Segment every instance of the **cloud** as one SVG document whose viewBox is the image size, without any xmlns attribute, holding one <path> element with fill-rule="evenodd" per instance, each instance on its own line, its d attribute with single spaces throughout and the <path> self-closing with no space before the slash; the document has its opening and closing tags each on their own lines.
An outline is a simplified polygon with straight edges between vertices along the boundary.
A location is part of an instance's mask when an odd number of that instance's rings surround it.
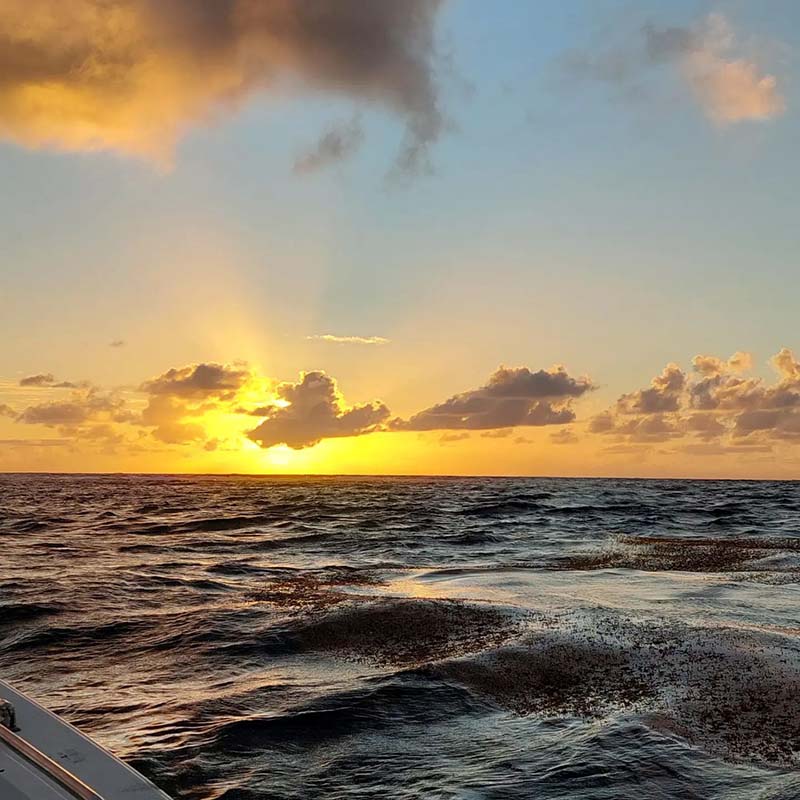
<svg viewBox="0 0 800 800">
<path fill-rule="evenodd" d="M 159 376 L 143 383 L 139 388 L 149 396 L 148 402 L 140 417 L 140 424 L 153 428 L 153 437 L 167 444 L 182 444 L 200 441 L 206 438 L 205 427 L 200 420 L 205 414 L 222 409 L 236 414 L 240 392 L 251 384 L 254 378 L 252 371 L 247 364 L 240 362 L 225 364 L 207 362 L 169 369 Z"/>
<path fill-rule="evenodd" d="M 571 407 L 571 402 L 594 388 L 588 378 L 573 379 L 560 364 L 550 370 L 531 371 L 526 367 L 512 368 L 500 367 L 483 387 L 455 395 L 442 403 L 435 405 L 416 414 L 406 421 L 394 420 L 391 427 L 400 430 L 456 430 L 460 429 L 483 430 L 521 426 L 538 426 L 569 423 L 576 417 Z"/>
<path fill-rule="evenodd" d="M 616 426 L 616 418 L 612 411 L 605 411 L 591 418 L 588 429 L 590 433 L 597 433 L 599 434 L 613 432 Z"/>
<path fill-rule="evenodd" d="M 126 341 L 122 339 L 116 339 L 109 342 L 109 346 L 113 348 L 120 348 L 126 346 Z"/>
<path fill-rule="evenodd" d="M 19 422 L 30 424 L 40 424 L 51 427 L 63 426 L 68 427 L 79 426 L 89 422 L 124 422 L 130 420 L 130 413 L 126 410 L 124 400 L 110 396 L 98 394 L 95 390 L 89 390 L 83 393 L 77 392 L 69 399 L 47 402 L 33 405 L 26 408 L 16 417 Z"/>
<path fill-rule="evenodd" d="M 503 428 L 499 429 L 489 430 L 480 434 L 481 438 L 506 438 L 510 436 L 513 432 L 513 428 Z"/>
<path fill-rule="evenodd" d="M 222 365 L 217 363 L 201 363 L 171 369 L 156 378 L 147 381 L 141 386 L 142 390 L 151 395 L 166 395 L 183 398 L 205 398 L 232 399 L 250 378 L 251 372 L 245 364 Z"/>
<path fill-rule="evenodd" d="M 712 13 L 700 24 L 690 29 L 672 28 L 661 30 L 650 27 L 645 28 L 647 51 L 654 60 L 677 60 L 684 79 L 692 91 L 697 101 L 707 115 L 716 122 L 725 124 L 751 120 L 764 120 L 782 114 L 786 104 L 778 91 L 776 77 L 762 73 L 755 61 L 732 55 L 737 45 L 736 37 L 728 21 L 722 14 Z"/>
<path fill-rule="evenodd" d="M 704 376 L 709 377 L 713 377 L 727 373 L 738 373 L 751 369 L 753 364 L 752 355 L 746 352 L 737 351 L 726 361 L 714 356 L 704 355 L 697 355 L 692 360 L 692 365 L 694 370 Z"/>
<path fill-rule="evenodd" d="M 277 386 L 276 394 L 280 403 L 263 408 L 266 419 L 257 427 L 248 433 L 249 438 L 263 448 L 284 444 L 294 449 L 301 449 L 313 446 L 323 439 L 364 435 L 381 429 L 389 416 L 389 409 L 380 400 L 348 407 L 338 390 L 335 380 L 321 371 L 304 372 L 297 383 L 285 382 Z"/>
<path fill-rule="evenodd" d="M 204 440 L 206 435 L 204 426 L 191 418 L 201 416 L 210 408 L 190 404 L 167 395 L 157 395 L 151 397 L 140 418 L 140 424 L 153 429 L 153 436 L 160 441 L 169 444 L 184 444 Z"/>
<path fill-rule="evenodd" d="M 4 403 L 0 403 L 0 417 L 16 418 L 17 414 L 12 407 Z"/>
<path fill-rule="evenodd" d="M 682 435 L 682 430 L 670 417 L 660 414 L 652 414 L 647 416 L 626 419 L 616 427 L 616 432 L 631 442 L 664 442 Z"/>
<path fill-rule="evenodd" d="M 19 381 L 20 386 L 51 386 L 55 381 L 53 374 L 49 373 L 45 374 L 41 373 L 24 377 Z"/>
<path fill-rule="evenodd" d="M 645 91 L 644 87 L 659 66 L 672 68 L 706 116 L 717 124 L 723 125 L 776 118 L 786 110 L 785 101 L 778 88 L 777 77 L 763 71 L 755 55 L 746 55 L 727 18 L 719 13 L 712 13 L 691 26 L 659 28 L 653 25 L 644 25 L 639 40 L 601 49 L 592 53 L 578 51 L 568 54 L 564 64 L 567 74 L 574 79 L 595 80 L 621 88 L 626 95 L 640 97 Z"/>
<path fill-rule="evenodd" d="M 258 93 L 314 92 L 336 95 L 385 108 L 404 119 L 407 134 L 398 162 L 408 171 L 424 167 L 428 149 L 444 130 L 434 71 L 435 56 L 434 27 L 441 0 L 405 0 L 401 3 L 385 2 L 294 0 L 163 0 L 3 0 L 0 15 L 0 134 L 26 147 L 47 147 L 73 151 L 110 150 L 169 162 L 174 145 L 188 127 L 231 113 Z"/>
<path fill-rule="evenodd" d="M 617 408 L 620 413 L 629 413 L 656 414 L 678 410 L 681 395 L 686 384 L 686 375 L 676 364 L 670 363 L 664 369 L 661 374 L 653 378 L 649 388 L 636 391 L 622 396 L 617 403 Z"/>
<path fill-rule="evenodd" d="M 552 443 L 558 445 L 570 445 L 575 444 L 580 440 L 572 431 L 567 428 L 565 428 L 550 434 L 549 438 Z"/>
<path fill-rule="evenodd" d="M 361 123 L 357 117 L 348 122 L 335 124 L 325 132 L 311 149 L 296 158 L 293 167 L 293 172 L 300 175 L 312 173 L 330 166 L 353 155 L 361 145 L 364 139 L 364 133 Z"/>
<path fill-rule="evenodd" d="M 455 432 L 453 433 L 447 433 L 443 434 L 438 438 L 438 442 L 443 445 L 451 444 L 470 439 L 471 437 L 470 433 L 466 432 Z"/>
<path fill-rule="evenodd" d="M 0 439 L 0 446 L 12 448 L 28 448 L 51 447 L 60 447 L 69 446 L 73 444 L 72 440 L 68 439 Z"/>
<path fill-rule="evenodd" d="M 720 456 L 741 454 L 762 453 L 769 453 L 773 451 L 773 446 L 763 444 L 743 445 L 724 445 L 716 443 L 690 443 L 681 447 L 680 450 L 691 455 L 708 456 Z"/>
<path fill-rule="evenodd" d="M 794 383 L 800 381 L 800 364 L 796 359 L 792 351 L 787 348 L 782 348 L 777 354 L 770 359 L 770 362 L 780 375 L 783 380 Z"/>
<path fill-rule="evenodd" d="M 669 364 L 651 383 L 651 387 L 621 395 L 615 406 L 591 418 L 588 427 L 590 433 L 613 436 L 625 443 L 667 441 L 688 437 L 712 445 L 745 447 L 752 451 L 760 445 L 768 446 L 771 441 L 800 441 L 800 364 L 790 349 L 784 348 L 769 360 L 779 377 L 775 383 L 768 383 L 761 378 L 740 376 L 741 372 L 752 367 L 752 356 L 739 351 L 726 360 L 711 355 L 699 355 L 692 358 L 693 373 L 687 374 L 675 364 Z M 684 452 L 712 453 L 717 451 L 710 447 L 688 449 L 684 446 Z"/>
<path fill-rule="evenodd" d="M 307 336 L 306 340 L 320 341 L 338 344 L 378 345 L 384 345 L 390 343 L 389 339 L 379 336 L 370 336 L 366 337 L 358 336 L 342 336 L 330 334 L 315 335 Z"/>
<path fill-rule="evenodd" d="M 24 377 L 20 380 L 19 385 L 25 387 L 71 388 L 69 389 L 86 388 L 90 385 L 87 382 L 77 383 L 70 381 L 56 381 L 55 377 L 50 373 L 40 373 Z"/>
</svg>

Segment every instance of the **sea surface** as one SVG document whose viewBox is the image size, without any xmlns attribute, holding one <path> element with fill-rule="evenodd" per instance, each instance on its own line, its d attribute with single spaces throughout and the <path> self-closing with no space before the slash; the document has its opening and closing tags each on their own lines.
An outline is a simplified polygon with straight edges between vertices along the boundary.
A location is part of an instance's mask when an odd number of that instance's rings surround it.
<svg viewBox="0 0 800 800">
<path fill-rule="evenodd" d="M 176 798 L 223 800 L 334 798 L 556 798 L 800 799 L 800 483 L 539 479 L 326 478 L 0 475 L 0 674 L 125 758 Z"/>
</svg>

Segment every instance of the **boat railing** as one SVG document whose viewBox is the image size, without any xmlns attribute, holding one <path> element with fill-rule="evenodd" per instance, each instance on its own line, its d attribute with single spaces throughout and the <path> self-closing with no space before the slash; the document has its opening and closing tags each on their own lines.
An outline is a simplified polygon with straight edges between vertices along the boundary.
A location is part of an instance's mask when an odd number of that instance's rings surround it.
<svg viewBox="0 0 800 800">
<path fill-rule="evenodd" d="M 79 800 L 103 800 L 103 798 L 73 774 L 47 755 L 43 753 L 16 732 L 13 728 L 17 730 L 13 708 L 10 703 L 3 702 L 3 713 L 0 725 L 0 741 L 33 764 L 50 778 L 66 789 Z"/>
</svg>

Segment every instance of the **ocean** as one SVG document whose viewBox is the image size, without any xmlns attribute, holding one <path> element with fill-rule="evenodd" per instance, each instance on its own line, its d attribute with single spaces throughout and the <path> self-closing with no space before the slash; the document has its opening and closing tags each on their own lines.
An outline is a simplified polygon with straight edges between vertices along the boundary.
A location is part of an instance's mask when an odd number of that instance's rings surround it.
<svg viewBox="0 0 800 800">
<path fill-rule="evenodd" d="M 800 799 L 800 483 L 554 479 L 3 475 L 0 486 L 0 675 L 84 730 L 178 798 L 225 800 L 333 798 L 572 798 Z"/>
</svg>

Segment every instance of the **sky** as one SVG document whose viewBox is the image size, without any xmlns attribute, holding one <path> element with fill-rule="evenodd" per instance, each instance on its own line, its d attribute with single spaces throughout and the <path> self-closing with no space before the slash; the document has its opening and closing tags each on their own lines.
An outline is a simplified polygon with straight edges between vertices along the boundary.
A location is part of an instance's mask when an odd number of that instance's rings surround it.
<svg viewBox="0 0 800 800">
<path fill-rule="evenodd" d="M 800 228 L 796 221 L 800 7 L 791 0 L 748 2 L 572 0 L 556 3 L 468 0 L 382 2 L 298 0 L 0 0 L 0 471 L 557 475 L 800 478 L 800 358 L 795 277 Z"/>
</svg>

